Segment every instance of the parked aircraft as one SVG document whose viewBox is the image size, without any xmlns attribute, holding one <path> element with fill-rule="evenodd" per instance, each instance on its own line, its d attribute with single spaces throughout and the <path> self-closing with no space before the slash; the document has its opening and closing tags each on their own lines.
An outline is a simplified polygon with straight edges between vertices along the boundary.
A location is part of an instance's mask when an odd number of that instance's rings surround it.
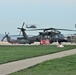
<svg viewBox="0 0 76 75">
<path fill-rule="evenodd" d="M 63 29 L 53 28 L 46 28 L 48 29 L 44 29 L 44 33 L 49 33 L 47 35 L 48 36 L 49 35 L 51 39 L 50 38 L 50 42 L 54 42 L 58 41 L 59 44 L 61 44 L 61 42 L 71 42 L 66 38 L 65 37 L 62 33 L 61 35 L 61 32 L 58 30 L 68 31 L 72 31 L 76 32 L 76 30 L 67 29 Z M 75 43 L 76 42 L 76 38 L 75 37 L 71 39 L 72 42 L 72 39 Z M 51 32 L 48 32 L 48 30 L 51 30 Z M 46 34 L 45 34 L 45 35 L 46 35 Z"/>
<path fill-rule="evenodd" d="M 37 28 L 35 25 L 28 24 L 27 23 L 26 28 Z M 31 26 L 28 26 L 29 25 Z"/>
<path fill-rule="evenodd" d="M 36 40 L 37 42 L 40 41 L 40 36 L 39 35 L 30 37 L 27 35 L 25 31 L 27 30 L 23 28 L 25 23 L 24 21 L 23 24 L 21 28 L 16 28 L 19 29 L 20 29 L 20 33 L 19 36 L 21 33 L 22 32 L 23 37 L 17 39 L 26 39 L 28 41 L 26 42 L 30 44 L 35 42 Z"/>
<path fill-rule="evenodd" d="M 9 43 L 14 44 L 26 44 L 26 40 L 24 40 L 12 39 L 11 38 L 9 35 L 9 32 L 7 35 L 5 31 L 5 36 L 3 37 L 1 41 L 2 41 L 6 38 Z"/>
<path fill-rule="evenodd" d="M 38 29 L 28 30 L 26 31 L 34 31 L 39 30 L 43 30 L 43 32 L 39 32 L 39 35 L 31 37 L 28 37 L 25 31 L 27 30 L 23 28 L 24 27 L 24 23 L 23 23 L 22 28 L 17 28 L 21 30 L 20 33 L 20 35 L 22 31 L 23 38 L 29 41 L 29 43 L 32 43 L 36 41 L 40 41 L 44 39 L 49 39 L 50 43 L 57 42 L 57 40 L 60 45 L 62 41 L 63 42 L 68 42 L 67 38 L 66 40 L 63 34 L 60 34 L 62 33 L 58 30 L 71 31 L 76 31 L 76 30 L 67 29 L 63 29 L 53 28 L 48 28 Z M 50 31 L 49 32 L 49 30 L 50 30 Z"/>
<path fill-rule="evenodd" d="M 14 43 L 20 43 L 24 44 L 29 43 L 29 44 L 33 43 L 37 41 L 37 42 L 41 42 L 43 40 L 47 40 L 48 39 L 50 43 L 57 42 L 57 40 L 60 45 L 62 41 L 63 42 L 68 42 L 68 39 L 65 39 L 64 35 L 62 34 L 61 34 L 60 30 L 69 31 L 75 31 L 76 33 L 76 30 L 66 29 L 52 28 L 44 28 L 40 29 L 26 30 L 24 27 L 23 29 L 25 22 L 23 22 L 23 24 L 21 28 L 17 28 L 20 29 L 20 33 L 19 36 L 22 32 L 22 37 L 17 37 L 17 40 L 9 38 L 11 37 L 7 35 L 10 33 L 6 34 L 5 32 L 5 35 L 2 40 L 3 42 L 4 38 L 8 38 L 7 39 L 8 42 L 13 44 Z M 37 31 L 38 30 L 43 30 L 43 32 L 39 32 L 39 35 L 35 36 L 33 36 L 29 37 L 26 33 L 26 31 Z"/>
</svg>

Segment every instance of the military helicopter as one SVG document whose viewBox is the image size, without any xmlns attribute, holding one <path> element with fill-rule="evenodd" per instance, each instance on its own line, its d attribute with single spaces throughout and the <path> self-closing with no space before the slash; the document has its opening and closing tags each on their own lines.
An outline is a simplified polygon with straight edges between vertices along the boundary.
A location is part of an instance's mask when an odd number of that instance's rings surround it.
<svg viewBox="0 0 76 75">
<path fill-rule="evenodd" d="M 40 29 L 34 29 L 29 31 L 38 30 L 43 30 L 43 32 L 39 32 L 39 35 L 41 35 L 42 39 L 49 39 L 50 41 L 50 43 L 57 42 L 57 40 L 60 45 L 61 43 L 62 42 L 69 42 L 69 40 L 65 38 L 63 34 L 61 34 L 60 30 L 65 31 L 75 31 L 76 33 L 76 30 L 66 29 L 53 28 L 44 28 Z M 50 31 L 49 32 L 49 30 L 50 30 Z"/>
<path fill-rule="evenodd" d="M 69 31 L 76 31 L 76 30 L 66 29 L 52 28 L 45 28 L 39 29 L 27 30 L 23 28 L 24 26 L 25 22 L 23 22 L 22 28 L 17 28 L 21 30 L 20 33 L 21 35 L 21 31 L 23 36 L 21 39 L 23 38 L 27 40 L 29 43 L 30 44 L 36 41 L 40 41 L 39 42 L 43 39 L 49 39 L 50 43 L 57 42 L 57 40 L 60 45 L 61 43 L 62 42 L 68 42 L 67 38 L 66 40 L 63 34 L 60 34 L 62 33 L 58 30 Z M 25 31 L 36 31 L 37 30 L 43 30 L 43 32 L 39 32 L 39 35 L 31 37 L 28 37 Z M 49 30 L 50 30 L 50 31 L 49 32 Z"/>
<path fill-rule="evenodd" d="M 26 23 L 26 28 L 37 28 L 35 25 L 27 24 Z M 31 26 L 28 26 L 29 25 Z"/>
<path fill-rule="evenodd" d="M 3 37 L 1 41 L 2 41 L 6 38 L 9 43 L 14 44 L 26 44 L 26 40 L 24 40 L 12 39 L 11 38 L 9 35 L 10 34 L 5 32 L 5 36 Z M 17 35 L 12 35 L 15 36 Z"/>
<path fill-rule="evenodd" d="M 21 28 L 18 27 L 17 29 L 20 29 L 20 33 L 19 36 L 21 33 L 22 32 L 23 37 L 19 38 L 16 39 L 26 39 L 28 41 L 26 42 L 30 44 L 35 42 L 36 40 L 37 42 L 40 41 L 40 36 L 39 35 L 30 37 L 27 35 L 25 31 L 27 30 L 23 28 L 25 23 L 24 21 L 23 24 Z"/>
</svg>

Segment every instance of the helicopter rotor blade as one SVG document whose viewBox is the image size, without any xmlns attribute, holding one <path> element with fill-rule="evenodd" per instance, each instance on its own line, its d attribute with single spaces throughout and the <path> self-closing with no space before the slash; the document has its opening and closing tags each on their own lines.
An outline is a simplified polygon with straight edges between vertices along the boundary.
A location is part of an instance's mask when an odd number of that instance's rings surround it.
<svg viewBox="0 0 76 75">
<path fill-rule="evenodd" d="M 11 34 L 10 33 L 9 31 L 7 35 Z"/>
<path fill-rule="evenodd" d="M 31 30 L 25 30 L 28 31 L 34 31 L 41 30 L 45 30 L 43 29 L 33 29 Z"/>
<path fill-rule="evenodd" d="M 55 28 L 41 28 L 43 29 L 38 29 L 26 30 L 28 31 L 32 31 L 43 30 L 45 31 L 50 30 L 57 30 L 55 31 L 59 30 L 68 31 L 76 31 L 76 30 L 67 29 L 63 29 Z"/>
<path fill-rule="evenodd" d="M 6 36 L 4 36 L 1 41 L 3 41 L 4 40 Z"/>
<path fill-rule="evenodd" d="M 21 30 L 19 34 L 20 36 L 21 34 Z"/>
<path fill-rule="evenodd" d="M 41 28 L 39 29 L 33 29 L 29 31 L 36 30 L 56 30 L 56 28 Z"/>
<path fill-rule="evenodd" d="M 22 29 L 18 27 L 17 29 Z"/>
<path fill-rule="evenodd" d="M 6 36 L 6 31 L 5 34 Z"/>
<path fill-rule="evenodd" d="M 25 22 L 23 22 L 22 29 L 24 26 Z"/>
<path fill-rule="evenodd" d="M 18 27 L 17 29 L 20 29 L 20 31 L 19 35 L 21 35 L 21 32 L 27 30 L 23 28 L 25 23 L 24 21 L 23 24 L 21 28 Z"/>
<path fill-rule="evenodd" d="M 58 30 L 69 31 L 75 31 L 76 33 L 76 30 L 66 29 L 56 29 Z"/>
</svg>

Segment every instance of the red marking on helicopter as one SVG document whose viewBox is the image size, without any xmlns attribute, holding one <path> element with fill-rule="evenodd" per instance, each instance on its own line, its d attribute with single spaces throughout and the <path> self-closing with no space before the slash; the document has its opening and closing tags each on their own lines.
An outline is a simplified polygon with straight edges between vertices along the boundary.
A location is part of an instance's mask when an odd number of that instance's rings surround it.
<svg viewBox="0 0 76 75">
<path fill-rule="evenodd" d="M 47 39 L 48 40 L 42 40 L 40 41 L 40 45 L 49 45 L 50 43 L 51 42 Z"/>
</svg>

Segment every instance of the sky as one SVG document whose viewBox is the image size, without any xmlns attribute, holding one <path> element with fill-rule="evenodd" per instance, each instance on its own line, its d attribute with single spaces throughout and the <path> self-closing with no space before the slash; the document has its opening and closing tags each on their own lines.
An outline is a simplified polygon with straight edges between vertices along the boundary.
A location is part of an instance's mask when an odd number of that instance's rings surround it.
<svg viewBox="0 0 76 75">
<path fill-rule="evenodd" d="M 0 0 L 0 33 L 3 34 L 6 32 L 8 32 L 6 33 L 10 32 L 10 34 L 19 34 L 20 29 L 19 31 L 17 28 L 17 27 L 21 27 L 23 22 L 25 22 L 25 24 L 34 24 L 38 27 L 36 28 L 47 28 L 51 27 L 56 28 L 76 29 L 75 27 L 76 21 L 76 0 Z M 38 34 L 39 31 L 35 32 L 35 31 L 31 32 L 25 32 L 30 35 L 31 34 Z M 60 31 L 64 34 L 68 34 L 75 33 L 75 32 Z"/>
</svg>

